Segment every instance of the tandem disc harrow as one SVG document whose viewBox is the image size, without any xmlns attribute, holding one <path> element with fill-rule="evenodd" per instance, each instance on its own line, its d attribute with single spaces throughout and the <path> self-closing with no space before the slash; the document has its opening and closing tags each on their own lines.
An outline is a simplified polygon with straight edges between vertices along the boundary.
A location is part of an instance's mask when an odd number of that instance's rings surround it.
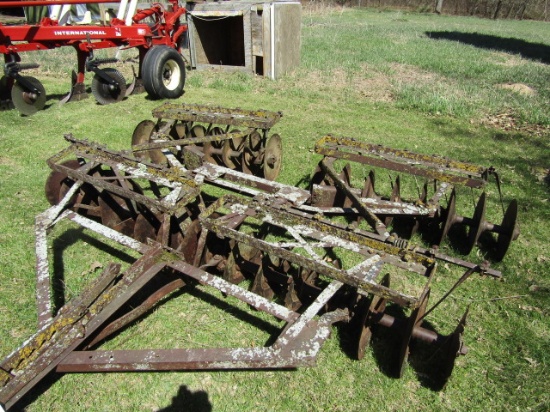
<svg viewBox="0 0 550 412">
<path fill-rule="evenodd" d="M 0 405 L 8 410 L 50 373 L 293 368 L 313 365 L 335 322 L 343 325 L 357 360 L 365 357 L 373 335 L 383 328 L 393 336 L 394 343 L 383 343 L 391 355 L 390 375 L 401 377 L 410 360 L 436 365 L 428 374 L 440 389 L 450 377 L 457 357 L 468 352 L 463 340 L 468 310 L 458 316 L 456 326 L 446 334 L 435 332 L 425 321 L 465 279 L 476 273 L 499 279 L 502 275 L 485 262 L 477 264 L 444 255 L 437 249 L 419 247 L 387 230 L 402 218 L 408 224 L 429 220 L 448 227 L 466 225 L 472 233 L 470 243 L 483 232 L 496 233 L 502 246 L 517 234 L 516 206 L 510 205 L 500 226 L 485 222 L 485 195 L 481 196 L 472 219 L 457 215 L 455 186 L 472 182 L 483 187 L 486 180 L 469 171 L 466 181 L 443 169 L 425 166 L 425 173 L 431 173 L 425 188 L 434 188 L 412 201 L 404 200 L 396 182 L 387 197 L 377 193 L 371 173 L 364 189 L 355 189 L 349 166 L 334 170 L 342 148 L 334 146 L 350 139 L 323 138 L 316 146 L 320 153 L 329 141 L 332 154 L 325 156 L 314 175 L 311 191 L 272 181 L 275 176 L 265 171 L 266 158 L 275 153 L 281 160 L 280 137 L 268 136 L 268 130 L 281 116 L 270 112 L 246 112 L 229 109 L 166 105 L 154 112 L 158 122 L 142 121 L 134 131 L 132 151 L 117 151 L 67 135 L 68 147 L 48 160 L 52 172 L 46 183 L 46 197 L 52 206 L 36 218 L 38 332 L 0 363 Z M 105 350 L 101 344 L 169 299 L 184 299 L 189 287 L 217 291 L 250 307 L 250 318 L 261 312 L 281 321 L 279 330 L 261 347 Z M 67 221 L 132 251 L 140 256 L 125 270 L 113 262 L 75 298 L 56 308 L 55 274 L 50 273 L 48 238 L 59 222 Z M 439 262 L 451 263 L 465 270 L 448 291 L 432 290 Z M 438 205 L 448 190 L 450 198 L 446 207 Z M 223 193 L 214 199 L 210 193 L 212 188 Z M 430 295 L 443 296 L 431 304 Z M 362 147 L 358 155 L 367 156 Z M 345 157 L 346 161 L 364 157 Z M 426 351 L 415 350 L 420 344 Z"/>
</svg>

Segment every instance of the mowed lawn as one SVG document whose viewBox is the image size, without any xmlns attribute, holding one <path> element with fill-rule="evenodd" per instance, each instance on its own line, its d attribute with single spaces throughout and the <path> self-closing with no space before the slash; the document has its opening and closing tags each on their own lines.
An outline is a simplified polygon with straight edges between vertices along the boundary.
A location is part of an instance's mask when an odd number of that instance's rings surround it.
<svg viewBox="0 0 550 412">
<path fill-rule="evenodd" d="M 546 411 L 550 408 L 550 381 L 547 370 L 550 359 L 550 248 L 548 238 L 550 227 L 550 24 L 542 22 L 489 20 L 403 12 L 306 7 L 302 14 L 302 65 L 277 82 L 248 74 L 211 71 L 187 73 L 186 93 L 178 102 L 283 111 L 283 119 L 272 129 L 283 137 L 283 168 L 278 181 L 305 187 L 320 157 L 312 151 L 315 141 L 329 133 L 373 143 L 495 167 L 501 180 L 504 207 L 517 198 L 521 233 L 502 262 L 491 264 L 503 273 L 503 282 L 473 275 L 427 318 L 432 327 L 444 334 L 451 333 L 468 306 L 469 316 L 464 337 L 469 353 L 459 359 L 445 390 L 433 390 L 413 356 L 401 380 L 390 376 L 391 359 L 396 356 L 387 332 L 377 333 L 364 359 L 357 361 L 352 357 L 353 331 L 344 325 L 334 327 L 315 367 L 288 371 L 230 371 L 169 373 L 74 374 L 44 381 L 20 404 L 30 411 L 180 411 L 240 411 L 501 410 Z M 49 98 L 45 109 L 28 118 L 13 111 L 0 112 L 0 358 L 9 354 L 36 330 L 34 231 L 34 217 L 48 207 L 43 188 L 50 170 L 45 161 L 68 145 L 62 136 L 66 133 L 120 150 L 129 150 L 133 128 L 162 103 L 137 94 L 116 105 L 100 106 L 92 98 L 60 106 L 56 103 L 70 86 L 70 73 L 76 62 L 70 49 L 23 55 L 24 61 L 40 61 L 41 68 L 26 73 L 42 80 Z M 271 328 L 256 327 L 268 323 L 282 325 L 241 305 L 237 310 L 222 296 L 204 289 L 172 298 L 107 344 L 110 349 L 262 346 L 270 339 Z M 134 256 L 99 247 L 93 235 L 66 224 L 51 232 L 51 251 L 56 257 L 54 268 L 63 272 L 69 299 L 112 260 L 127 266 Z M 459 278 L 464 270 L 442 263 L 432 287 L 431 303 L 435 303 Z M 503 218 L 498 188 L 493 183 L 487 186 L 488 219 L 497 225 Z M 461 190 L 458 196 L 459 213 L 470 217 L 480 193 Z M 486 257 L 484 250 L 475 248 L 466 259 L 480 264 Z M 442 251 L 459 257 L 460 245 L 444 241 Z M 129 81 L 130 69 L 120 66 Z M 262 321 L 245 322 L 258 315 Z"/>
</svg>

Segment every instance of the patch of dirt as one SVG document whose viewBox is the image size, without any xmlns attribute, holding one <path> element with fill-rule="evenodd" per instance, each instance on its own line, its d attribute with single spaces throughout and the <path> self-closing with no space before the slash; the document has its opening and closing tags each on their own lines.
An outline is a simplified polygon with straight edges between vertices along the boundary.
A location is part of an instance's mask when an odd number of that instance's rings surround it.
<svg viewBox="0 0 550 412">
<path fill-rule="evenodd" d="M 537 166 L 531 166 L 530 169 L 531 173 L 536 177 L 537 181 L 543 183 L 543 182 L 550 185 L 550 168 L 548 168 Z M 542 257 L 543 261 L 544 261 L 548 260 L 543 256 Z M 539 262 L 542 261 L 539 256 L 537 259 Z"/>
<path fill-rule="evenodd" d="M 366 64 L 362 66 L 361 72 L 357 73 L 351 73 L 341 69 L 337 69 L 332 72 L 330 77 L 324 76 L 319 72 L 315 71 L 310 71 L 300 82 L 304 88 L 312 89 L 317 89 L 328 88 L 336 92 L 348 92 L 350 89 L 361 97 L 373 102 L 391 102 L 395 100 L 394 94 L 395 84 L 430 84 L 435 82 L 442 81 L 441 77 L 429 72 L 421 70 L 413 66 L 395 63 L 390 66 L 388 73 L 378 71 Z"/>
<path fill-rule="evenodd" d="M 0 156 L 0 165 L 4 166 L 15 167 L 16 165 L 16 163 L 12 160 L 8 158 Z"/>
<path fill-rule="evenodd" d="M 306 77 L 299 81 L 305 89 L 318 89 L 327 88 L 337 93 L 347 92 L 350 88 L 361 97 L 374 102 L 391 102 L 393 99 L 392 90 L 392 86 L 389 78 L 385 75 L 374 71 L 370 71 L 366 68 L 364 72 L 368 74 L 351 74 L 342 69 L 335 70 L 331 73 L 330 77 L 324 76 L 319 72 L 315 71 L 309 72 Z"/>
<path fill-rule="evenodd" d="M 522 59 L 520 57 L 504 52 L 496 52 L 496 51 L 492 53 L 493 56 L 490 60 L 490 62 L 496 64 L 507 67 L 514 67 L 519 65 L 523 63 Z"/>
<path fill-rule="evenodd" d="M 372 70 L 368 65 L 363 66 L 363 71 L 368 73 L 368 77 L 361 79 L 356 83 L 357 89 L 361 95 L 373 101 L 386 102 L 394 101 L 393 89 L 395 83 L 400 84 L 428 84 L 437 81 L 437 76 L 433 73 L 421 70 L 413 66 L 396 63 L 392 63 L 390 67 L 389 73 L 383 73 Z"/>
<path fill-rule="evenodd" d="M 501 84 L 496 86 L 505 89 L 510 90 L 524 96 L 532 96 L 536 95 L 536 90 L 522 83 L 507 83 L 505 84 Z"/>
<path fill-rule="evenodd" d="M 381 73 L 373 71 L 367 71 L 368 75 L 362 78 L 358 78 L 354 83 L 357 91 L 362 97 L 374 102 L 392 102 L 394 99 L 392 91 L 392 87 L 389 77 Z"/>
<path fill-rule="evenodd" d="M 402 83 L 412 84 L 427 83 L 432 83 L 438 80 L 437 75 L 431 72 L 421 70 L 416 67 L 410 65 L 395 63 L 390 66 L 393 73 L 392 78 L 396 81 Z"/>
<path fill-rule="evenodd" d="M 502 113 L 504 114 L 493 115 L 489 115 L 480 120 L 483 126 L 493 127 L 500 130 L 522 132 L 534 135 L 541 136 L 550 133 L 550 126 L 535 125 L 522 123 L 517 120 L 512 113 Z"/>
</svg>

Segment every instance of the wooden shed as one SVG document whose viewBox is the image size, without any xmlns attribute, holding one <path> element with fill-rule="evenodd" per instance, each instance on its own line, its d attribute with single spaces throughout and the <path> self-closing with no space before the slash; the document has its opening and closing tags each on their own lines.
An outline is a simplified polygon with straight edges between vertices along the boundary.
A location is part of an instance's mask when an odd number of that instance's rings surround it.
<svg viewBox="0 0 550 412">
<path fill-rule="evenodd" d="M 203 2 L 187 3 L 189 31 L 189 52 L 192 67 L 199 70 L 204 69 L 240 70 L 277 79 L 300 64 L 301 28 L 301 2 L 292 1 L 256 2 L 241 0 L 242 1 Z"/>
</svg>

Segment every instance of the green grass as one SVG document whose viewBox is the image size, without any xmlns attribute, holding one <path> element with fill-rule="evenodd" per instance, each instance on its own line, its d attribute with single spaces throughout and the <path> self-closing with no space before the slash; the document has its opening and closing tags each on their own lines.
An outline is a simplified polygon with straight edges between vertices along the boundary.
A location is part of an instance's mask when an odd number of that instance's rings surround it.
<svg viewBox="0 0 550 412">
<path fill-rule="evenodd" d="M 315 13 L 303 11 L 302 66 L 278 81 L 238 73 L 190 72 L 182 102 L 282 111 L 285 116 L 272 130 L 284 136 L 284 165 L 279 181 L 304 186 L 319 159 L 312 151 L 315 140 L 329 133 L 423 153 L 434 153 L 497 168 L 502 179 L 505 204 L 517 198 L 522 232 L 503 262 L 494 265 L 506 277 L 503 283 L 472 276 L 428 320 L 441 333 L 451 332 L 467 306 L 471 305 L 465 340 L 471 352 L 459 360 L 446 390 L 439 392 L 428 389 L 410 366 L 402 379 L 391 379 L 384 372 L 393 353 L 377 338 L 363 361 L 354 361 L 344 350 L 351 339 L 345 328 L 336 328 L 322 350 L 316 367 L 287 371 L 205 372 L 144 374 L 68 375 L 35 391 L 38 397 L 26 408 L 31 411 L 161 410 L 171 405 L 176 409 L 203 410 L 208 402 L 214 411 L 359 410 L 513 410 L 544 411 L 550 408 L 550 381 L 547 374 L 550 344 L 549 190 L 550 66 L 515 52 L 489 49 L 442 38 L 432 39 L 425 33 L 475 33 L 550 46 L 550 27 L 542 22 L 498 21 L 394 12 L 328 9 Z M 34 217 L 48 206 L 42 190 L 49 171 L 45 160 L 67 146 L 62 134 L 69 132 L 118 150 L 129 148 L 133 128 L 161 103 L 138 94 L 117 105 L 99 106 L 91 99 L 59 107 L 52 96 L 45 109 L 28 119 L 13 111 L 0 113 L 0 356 L 6 356 L 36 330 L 35 290 Z M 241 310 L 255 316 L 245 307 L 229 308 L 226 299 L 204 289 L 169 300 L 149 318 L 133 325 L 109 343 L 109 348 L 170 347 L 213 347 L 231 345 L 263 345 L 269 332 L 241 321 Z M 100 251 L 92 237 L 66 227 L 52 232 L 54 252 L 65 266 L 64 275 L 71 296 L 100 271 L 93 265 L 121 259 L 126 266 L 129 258 Z M 31 74 L 42 80 L 50 96 L 61 95 L 68 90 L 73 55 L 65 50 L 22 57 L 45 60 L 42 70 Z M 462 271 L 441 264 L 432 292 L 432 303 L 452 285 Z M 500 223 L 498 193 L 493 185 L 489 191 L 489 220 Z M 526 96 L 499 86 L 506 83 L 522 83 L 535 92 Z M 468 213 L 469 191 L 460 191 L 461 212 Z M 479 262 L 485 256 L 476 250 L 467 259 Z M 278 327 L 276 322 L 261 316 L 261 320 Z M 443 251 L 456 254 L 447 242 Z"/>
</svg>

